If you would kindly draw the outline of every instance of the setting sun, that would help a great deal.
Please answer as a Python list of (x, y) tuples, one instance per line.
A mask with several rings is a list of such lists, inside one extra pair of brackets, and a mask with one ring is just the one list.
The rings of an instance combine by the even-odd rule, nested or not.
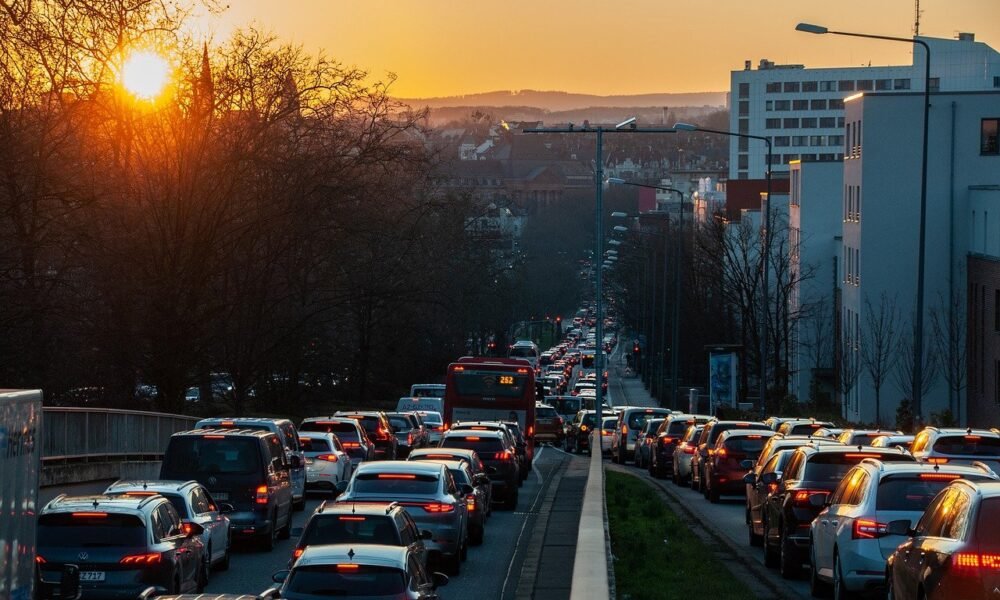
[(129, 92), (140, 99), (151, 100), (160, 94), (168, 82), (170, 69), (168, 62), (161, 56), (153, 52), (143, 51), (134, 53), (125, 61), (121, 73), (121, 84)]

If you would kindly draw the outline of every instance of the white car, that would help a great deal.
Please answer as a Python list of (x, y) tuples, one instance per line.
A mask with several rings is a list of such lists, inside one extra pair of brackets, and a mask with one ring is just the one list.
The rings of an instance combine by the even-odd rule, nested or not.
[(444, 429), (442, 416), (440, 412), (434, 411), (415, 411), (421, 420), (428, 432), (429, 446), (437, 447), (442, 438)]
[(306, 470), (306, 488), (328, 490), (336, 495), (336, 487), (339, 482), (349, 480), (353, 471), (351, 459), (335, 434), (319, 432), (299, 432), (299, 439), (305, 456)]
[(610, 454), (612, 446), (612, 437), (616, 428), (618, 418), (616, 414), (615, 416), (603, 418), (603, 421), (601, 433), (601, 447), (602, 453)]
[(201, 540), (205, 548), (205, 556), (209, 566), (221, 570), (229, 569), (230, 562), (230, 520), (227, 514), (234, 511), (234, 507), (229, 503), (215, 501), (206, 488), (196, 481), (154, 480), (119, 480), (109, 486), (103, 494), (111, 496), (145, 496), (160, 495), (169, 500), (182, 520), (194, 522), (203, 528)]
[(869, 457), (849, 470), (832, 494), (815, 493), (808, 499), (811, 504), (826, 503), (826, 507), (810, 524), (811, 554), (810, 586), (814, 594), (822, 594), (826, 585), (833, 584), (835, 598), (844, 598), (852, 592), (870, 591), (884, 584), (887, 559), (906, 538), (888, 533), (889, 522), (906, 519), (914, 526), (936, 495), (952, 481), (961, 478), (969, 480), (997, 480), (998, 476), (984, 464), (969, 466), (903, 462), (884, 463)]

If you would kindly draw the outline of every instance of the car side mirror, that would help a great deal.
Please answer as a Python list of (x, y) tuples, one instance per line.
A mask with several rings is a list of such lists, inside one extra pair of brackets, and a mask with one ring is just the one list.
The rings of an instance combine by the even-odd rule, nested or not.
[(348, 481), (342, 481), (344, 480), (337, 482), (336, 487), (337, 492), (340, 493), (344, 493), (346, 490), (348, 486)]
[(752, 486), (756, 484), (756, 475), (751, 472), (744, 475), (743, 480), (745, 484)]
[(467, 484), (461, 484), (460, 489), (463, 495), (469, 495), (475, 493), (475, 489), (471, 485)]
[(222, 514), (227, 514), (235, 512), (235, 508), (232, 504), (228, 503), (218, 503), (218, 511)]
[(809, 504), (814, 508), (823, 508), (829, 505), (829, 501), (830, 495), (828, 492), (821, 492), (812, 494), (808, 498)]
[(296, 469), (302, 467), (302, 461), (300, 456), (293, 454), (290, 458), (290, 463), (291, 467)]
[(428, 540), (433, 538), (433, 532), (425, 529), (420, 531), (420, 539)]
[(886, 530), (887, 535), (896, 535), (913, 537), (914, 532), (911, 528), (911, 521), (908, 519), (901, 519), (899, 520), (890, 521), (887, 525)]
[(192, 521), (183, 521), (181, 527), (181, 531), (186, 537), (190, 537), (199, 536), (204, 533), (204, 528), (199, 524)]
[(761, 483), (765, 485), (769, 485), (777, 483), (778, 477), (777, 472), (768, 472), (760, 475), (759, 479)]
[(740, 466), (744, 469), (752, 469), (754, 465), (754, 461), (749, 459), (748, 459), (741, 461)]
[(290, 572), (289, 570), (282, 570), (275, 572), (272, 576), (272, 582), (281, 584), (284, 583), (287, 579)]
[(443, 573), (437, 572), (432, 573), (432, 582), (435, 589), (439, 587), (447, 586), (449, 582), (449, 577)]

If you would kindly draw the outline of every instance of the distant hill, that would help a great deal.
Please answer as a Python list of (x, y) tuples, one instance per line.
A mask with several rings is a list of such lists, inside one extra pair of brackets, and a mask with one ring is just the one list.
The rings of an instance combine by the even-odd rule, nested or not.
[(427, 107), (434, 109), (458, 107), (530, 107), (552, 112), (567, 111), (590, 108), (667, 107), (701, 107), (706, 106), (721, 107), (725, 105), (727, 92), (672, 93), (661, 93), (630, 95), (614, 95), (606, 96), (552, 91), (521, 90), (517, 91), (497, 91), (457, 96), (425, 98), (399, 98), (398, 100), (416, 109)]

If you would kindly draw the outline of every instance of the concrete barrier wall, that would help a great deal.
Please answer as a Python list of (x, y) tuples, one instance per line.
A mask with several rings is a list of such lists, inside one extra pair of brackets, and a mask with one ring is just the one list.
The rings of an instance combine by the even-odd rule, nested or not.
[(71, 485), (95, 481), (126, 479), (158, 479), (161, 461), (111, 461), (76, 463), (43, 464), (40, 481), (40, 487), (61, 486)]
[[(570, 598), (574, 600), (608, 600), (610, 596), (609, 571), (610, 566), (607, 539), (603, 460), (601, 451), (592, 451), (587, 482), (584, 493), (573, 572), (573, 579)], [(600, 440), (596, 439), (596, 447), (600, 448)], [(592, 440), (591, 448), (595, 447)]]

